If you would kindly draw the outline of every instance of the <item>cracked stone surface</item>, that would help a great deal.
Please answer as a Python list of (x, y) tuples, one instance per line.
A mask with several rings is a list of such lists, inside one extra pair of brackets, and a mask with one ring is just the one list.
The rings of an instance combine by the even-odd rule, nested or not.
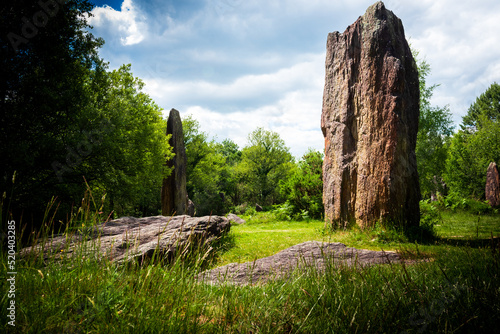
[[(170, 259), (174, 256), (188, 247), (209, 243), (219, 237), (229, 232), (231, 224), (227, 218), (219, 216), (191, 217), (186, 215), (172, 217), (164, 216), (157, 216), (140, 218), (124, 217), (101, 224), (86, 230), (47, 239), (44, 244), (39, 244), (33, 247), (28, 247), (21, 250), (21, 255), (43, 252), (46, 259), (53, 256), (60, 256), (62, 252), (70, 256), (82, 249), (89, 254), (97, 254), (98, 258), (106, 257), (112, 261), (118, 263), (135, 260), (140, 260), (151, 257), (155, 251), (160, 256), (166, 259)], [(85, 248), (81, 247), (85, 241)]]
[(326, 243), (314, 241), (309, 241), (291, 247), (280, 252), (272, 256), (245, 263), (233, 263), (201, 273), (198, 277), (199, 280), (210, 284), (222, 284), (226, 283), (240, 285), (255, 284), (264, 283), (274, 278), (281, 278), (290, 275), (294, 270), (313, 265), (319, 270), (323, 270), (325, 266), (332, 263), (336, 266), (344, 265), (351, 266), (365, 266), (377, 264), (400, 262), (400, 256), (393, 252), (362, 250), (348, 247), (341, 243)]

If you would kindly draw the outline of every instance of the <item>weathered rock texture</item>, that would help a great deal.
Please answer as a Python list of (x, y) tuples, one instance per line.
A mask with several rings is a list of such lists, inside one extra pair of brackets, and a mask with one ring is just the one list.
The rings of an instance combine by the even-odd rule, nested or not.
[(419, 113), (419, 85), (417, 68), (404, 34), (402, 22), (380, 2), (370, 7), (361, 17), (342, 34), (338, 32), (330, 33), (327, 41), (326, 72), (321, 125), (325, 140), (325, 156), (323, 165), (325, 218), (328, 222), (342, 226), (355, 222), (362, 227), (372, 226), (377, 221), (418, 226), (420, 193), (415, 152)]
[(193, 218), (187, 215), (170, 217), (158, 216), (142, 218), (124, 217), (104, 223), (84, 232), (78, 232), (72, 235), (63, 235), (47, 239), (45, 243), (23, 249), (20, 254), (37, 254), (43, 251), (45, 258), (67, 256), (71, 256), (76, 253), (85, 252), (90, 256), (96, 254), (97, 258), (107, 258), (112, 261), (121, 262), (151, 258), (155, 250), (160, 258), (168, 260), (181, 253), (210, 243), (230, 230), (230, 223), (227, 218), (219, 216), (210, 216)]
[(187, 200), (187, 214), (190, 216), (194, 217), (195, 215), (195, 206), (194, 202), (192, 202), (188, 197)]
[(363, 250), (347, 247), (341, 243), (325, 243), (314, 241), (309, 241), (291, 247), (272, 256), (241, 264), (237, 263), (232, 263), (225, 266), (206, 271), (199, 275), (199, 280), (212, 284), (231, 283), (239, 285), (262, 283), (272, 279), (287, 277), (296, 269), (303, 270), (308, 267), (314, 266), (318, 270), (323, 271), (327, 265), (332, 265), (336, 267), (344, 265), (349, 266), (357, 265), (362, 266), (377, 264), (398, 262), (401, 260), (398, 254), (390, 252)]
[(245, 224), (246, 222), (246, 221), (235, 214), (231, 213), (226, 216), (226, 218), (231, 222), (237, 224)]
[(161, 196), (162, 208), (162, 215), (183, 215), (187, 213), (188, 205), (188, 197), (186, 187), (186, 171), (187, 161), (184, 142), (182, 124), (179, 112), (175, 109), (171, 109), (167, 123), (167, 135), (171, 135), (169, 142), (175, 155), (171, 160), (167, 161), (167, 167), (173, 167), (173, 170), (169, 177), (163, 180)]
[(495, 162), (491, 162), (488, 167), (487, 172), (486, 184), (485, 191), (486, 199), (492, 207), (500, 207), (500, 179), (499, 172), (497, 166)]

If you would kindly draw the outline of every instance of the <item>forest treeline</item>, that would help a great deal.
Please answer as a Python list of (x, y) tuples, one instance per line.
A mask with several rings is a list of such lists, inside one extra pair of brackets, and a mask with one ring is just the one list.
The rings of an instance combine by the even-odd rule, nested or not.
[[(59, 221), (67, 220), (78, 208), (85, 193), (91, 191), (96, 208), (103, 214), (144, 216), (160, 214), (160, 191), (162, 179), (172, 171), (165, 167), (165, 161), (173, 156), (165, 134), (166, 124), (161, 108), (143, 91), (144, 83), (132, 74), (131, 65), (124, 65), (116, 70), (109, 70), (107, 62), (99, 57), (98, 51), (105, 41), (90, 34), (87, 19), (93, 6), (88, 0), (71, 0), (46, 9), (37, 2), (22, 0), (1, 4), (1, 47), (0, 154), (2, 161), (0, 168), (0, 185), (2, 221), (10, 217), (38, 227), (46, 217), (48, 204)], [(321, 217), (323, 213), (322, 198), (322, 153), (310, 149), (297, 162), (278, 133), (259, 127), (249, 134), (247, 145), (241, 148), (229, 139), (217, 141), (201, 130), (199, 122), (188, 115), (183, 121), (187, 158), (187, 189), (199, 215), (240, 212), (257, 204), (264, 206), (279, 206), (295, 217)], [(500, 162), (500, 86), (494, 82), (470, 107), (458, 130), (454, 129), (449, 108), (432, 106), (430, 102), (435, 87), (425, 84), (431, 68), (425, 61), (418, 61), (421, 97), (420, 122), (416, 151), (423, 198), (440, 197), (455, 200), (467, 198), (484, 199), (486, 168), (491, 161)], [(44, 11), (46, 19), (40, 21), (39, 11)]]

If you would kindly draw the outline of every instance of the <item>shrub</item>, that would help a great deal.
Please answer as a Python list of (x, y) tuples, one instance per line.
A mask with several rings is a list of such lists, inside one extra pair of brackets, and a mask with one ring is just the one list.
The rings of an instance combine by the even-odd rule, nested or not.
[(413, 242), (417, 241), (421, 243), (432, 242), (436, 237), (435, 225), (443, 220), (437, 206), (429, 202), (429, 200), (425, 200), (420, 202), (420, 223), (418, 227), (414, 226), (411, 227), (406, 230), (405, 233), (409, 241)]
[(450, 209), (454, 211), (458, 209), (461, 210), (468, 211), (475, 214), (482, 214), (491, 213), (493, 210), (486, 201), (485, 202), (470, 198), (465, 198), (456, 193), (452, 192), (448, 196), (444, 197), (438, 196), (438, 205)]

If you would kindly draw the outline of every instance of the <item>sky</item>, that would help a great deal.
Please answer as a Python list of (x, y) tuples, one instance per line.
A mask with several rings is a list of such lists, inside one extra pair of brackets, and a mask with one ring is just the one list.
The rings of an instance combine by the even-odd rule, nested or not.
[[(229, 137), (242, 148), (247, 144), (248, 135), (258, 127), (277, 132), (298, 160), (309, 149), (324, 151), (324, 141), (320, 125), (325, 69), (326, 39), (329, 32), (338, 31), (343, 32), (376, 1), (372, 0), (212, 0), (105, 0), (96, 2), (90, 22), (93, 34), (106, 40), (100, 54), (113, 70), (130, 62), (133, 74), (145, 81), (144, 91), (163, 109), (166, 118), (171, 107), (179, 110), (182, 118), (190, 115), (200, 123), (200, 129), (219, 142)], [(460, 124), (470, 105), (494, 82), (500, 82), (500, 1), (496, 0), (386, 0), (384, 5), (402, 20), (407, 40), (431, 66), (428, 85), (438, 84), (431, 102), (435, 106), (449, 106), (456, 127)]]

